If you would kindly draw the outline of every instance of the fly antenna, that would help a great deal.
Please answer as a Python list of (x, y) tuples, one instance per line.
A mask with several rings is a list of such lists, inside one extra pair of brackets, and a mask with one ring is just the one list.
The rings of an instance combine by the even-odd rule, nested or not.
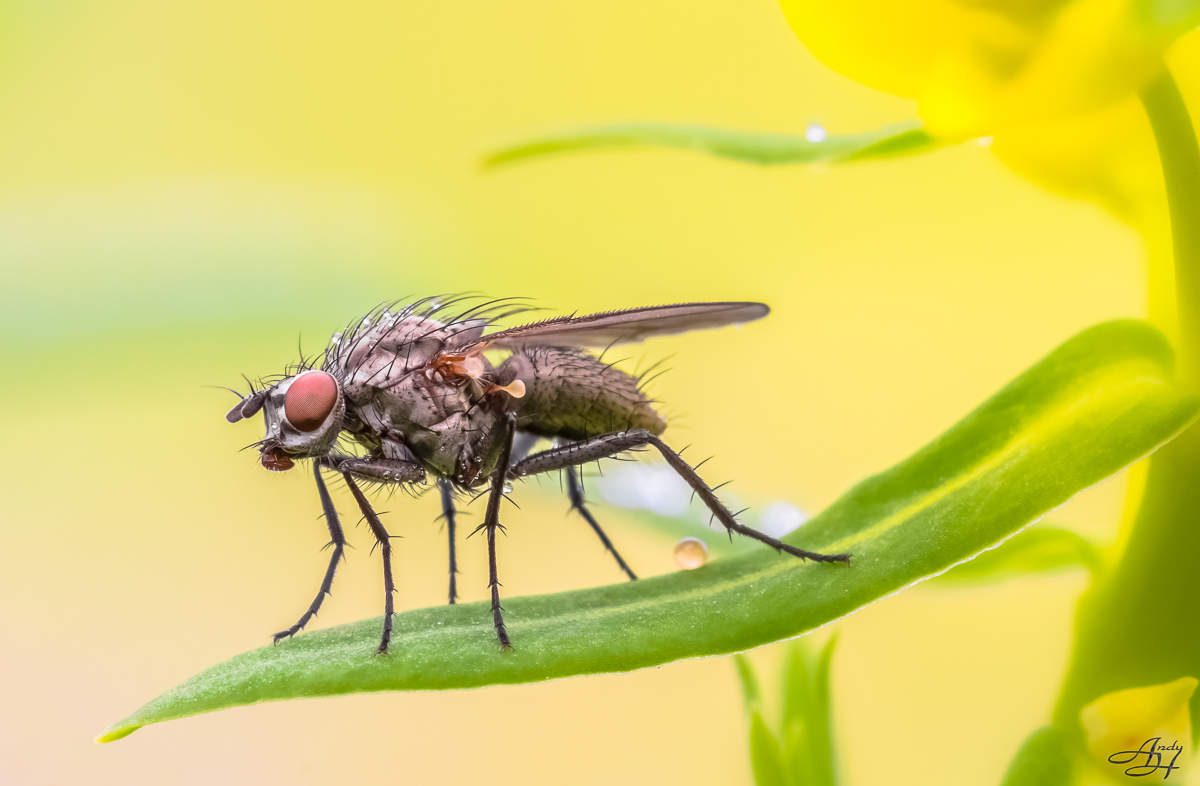
[(225, 386), (217, 385), (207, 385), (203, 387), (209, 388), (225, 390), (231, 392), (240, 399), (244, 398), (243, 394), (236, 390)]

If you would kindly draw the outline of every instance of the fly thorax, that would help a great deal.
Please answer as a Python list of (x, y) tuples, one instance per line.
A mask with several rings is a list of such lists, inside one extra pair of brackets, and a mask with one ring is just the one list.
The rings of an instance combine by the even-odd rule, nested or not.
[(432, 428), (414, 428), (406, 436), (408, 446), (418, 458), (437, 474), (455, 479), (458, 472), (458, 459), (468, 438), (466, 419), (462, 413), (456, 413), (439, 423), (433, 424)]

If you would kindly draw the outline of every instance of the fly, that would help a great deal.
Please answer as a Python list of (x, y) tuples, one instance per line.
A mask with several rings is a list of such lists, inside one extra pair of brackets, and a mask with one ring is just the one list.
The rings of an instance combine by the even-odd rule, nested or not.
[[(654, 447), (727, 529), (797, 557), (823, 562), (847, 562), (849, 554), (825, 555), (799, 549), (740, 523), (695, 470), (659, 438), (667, 425), (642, 390), (638, 379), (605, 363), (588, 351), (656, 336), (750, 322), (767, 316), (769, 307), (755, 302), (715, 302), (646, 307), (580, 316), (563, 316), (487, 333), (493, 321), (521, 312), (507, 301), (492, 301), (449, 317), (449, 310), (464, 300), (424, 300), (377, 309), (332, 338), (318, 365), (305, 363), (262, 388), (253, 388), (225, 417), (232, 423), (263, 412), (267, 434), (257, 445), (264, 468), (286, 472), (299, 460), (310, 460), (334, 551), (317, 596), (295, 625), (274, 635), (275, 643), (299, 632), (319, 610), (348, 544), (322, 474), (337, 472), (347, 485), (379, 545), (383, 562), (385, 610), (379, 653), (387, 653), (392, 633), (394, 597), (390, 536), (363, 491), (362, 484), (394, 488), (422, 484), (431, 476), (438, 485), (450, 542), (450, 603), (457, 601), (455, 548), (456, 494), (488, 486), (486, 512), (480, 527), (487, 539), (492, 618), (501, 648), (512, 648), (501, 610), (496, 554), (501, 502), (509, 481), (547, 472), (564, 471), (570, 504), (592, 528), (630, 581), (637, 578), (587, 507), (577, 466), (643, 447)], [(531, 452), (538, 439), (554, 440), (552, 448)], [(508, 353), (497, 366), (486, 353)]]

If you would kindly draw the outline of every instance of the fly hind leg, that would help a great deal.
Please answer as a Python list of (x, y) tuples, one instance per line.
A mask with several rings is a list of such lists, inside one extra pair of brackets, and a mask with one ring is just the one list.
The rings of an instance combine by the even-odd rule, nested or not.
[(797, 557), (822, 562), (849, 562), (850, 554), (827, 555), (803, 550), (741, 524), (691, 466), (654, 434), (647, 430), (635, 429), (575, 442), (531, 455), (510, 468), (509, 477), (518, 477), (556, 470), (612, 456), (640, 446), (651, 445), (659, 451), (667, 462), (689, 485), (726, 529), (761, 542), (780, 552), (785, 552)]
[[(584, 489), (578, 471), (574, 465), (568, 465), (565, 469), (567, 484), (568, 495), (572, 508), (578, 512), (590, 526), (599, 538), (606, 549), (612, 554), (619, 566), (632, 581), (638, 578), (617, 551), (595, 518), (585, 504)], [(519, 461), (517, 467), (521, 467)]]

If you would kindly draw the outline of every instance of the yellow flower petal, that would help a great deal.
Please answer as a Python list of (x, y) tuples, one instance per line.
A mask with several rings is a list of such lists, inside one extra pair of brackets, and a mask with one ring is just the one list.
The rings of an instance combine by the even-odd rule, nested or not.
[(1044, 187), (1067, 196), (1089, 199), (1102, 205), (1124, 221), (1140, 227), (1147, 214), (1156, 214), (1165, 206), (1160, 164), (1153, 134), (1139, 101), (1132, 96), (1098, 111), (1012, 125), (995, 133), (992, 149), (1005, 164)]
[(796, 35), (814, 55), (832, 69), (862, 83), (890, 93), (915, 98), (922, 92), (931, 72), (950, 49), (966, 40), (974, 12), (952, 0), (915, 0), (903, 3), (884, 0), (781, 0), (781, 6)]
[(916, 98), (931, 133), (953, 140), (990, 134), (1007, 126), (1095, 111), (1125, 99), (1155, 75), (1167, 48), (1200, 20), (1200, 11), (1167, 19), (1151, 19), (1141, 0), (916, 0), (910, 3), (890, 3), (879, 0), (780, 0), (784, 11), (797, 36), (822, 62), (853, 79), (886, 91)]
[[(1138, 97), (1130, 95), (1101, 109), (1074, 115), (1013, 124), (995, 132), (992, 150), (1002, 162), (1039, 185), (1066, 196), (1094, 201), (1140, 231), (1147, 244), (1149, 264), (1149, 309), (1151, 319), (1169, 331), (1175, 327), (1174, 277), (1165, 191), (1154, 137)], [(1200, 120), (1200, 30), (1182, 37), (1167, 53), (1167, 61), (1189, 105), (1193, 118)]]
[(1083, 708), (1080, 718), (1094, 762), (1112, 778), (1140, 782), (1150, 775), (1155, 782), (1182, 783), (1192, 755), (1189, 701), (1199, 682), (1193, 677), (1183, 677), (1171, 683), (1123, 690), (1105, 695)]

